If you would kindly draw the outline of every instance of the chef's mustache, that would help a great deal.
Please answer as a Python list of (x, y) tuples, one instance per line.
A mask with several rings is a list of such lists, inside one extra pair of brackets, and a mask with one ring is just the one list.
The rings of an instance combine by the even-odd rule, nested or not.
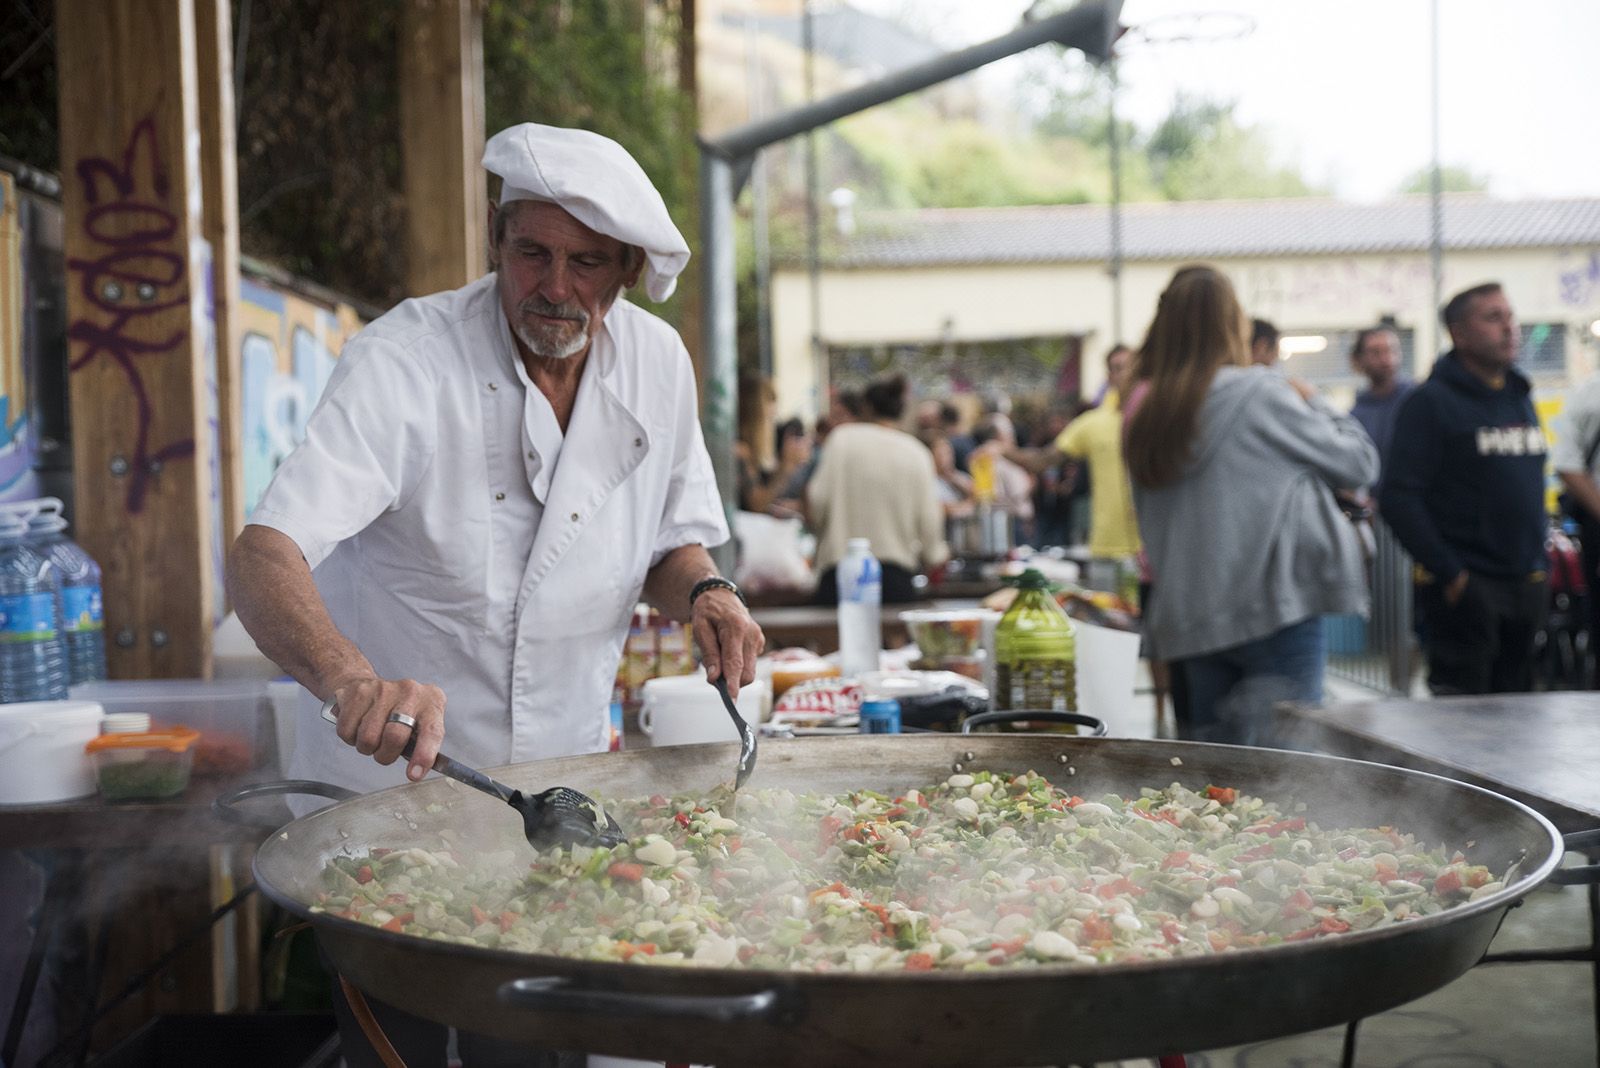
[(519, 311), (525, 316), (534, 315), (572, 320), (578, 323), (580, 327), (587, 328), (590, 316), (582, 306), (573, 301), (554, 303), (537, 298), (530, 298), (519, 304)]

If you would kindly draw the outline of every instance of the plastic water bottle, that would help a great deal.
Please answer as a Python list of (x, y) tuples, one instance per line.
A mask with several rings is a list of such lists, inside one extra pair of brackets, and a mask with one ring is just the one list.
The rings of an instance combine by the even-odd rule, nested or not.
[(846, 555), (837, 566), (839, 646), (842, 675), (855, 676), (879, 669), (882, 641), (880, 614), (882, 595), (882, 573), (880, 563), (871, 553), (869, 539), (853, 538), (848, 541)]
[(30, 518), (28, 544), (50, 561), (60, 575), (62, 631), (65, 645), (69, 685), (105, 679), (106, 672), (101, 568), (85, 550), (65, 533), (67, 522), (61, 511), (62, 502), (54, 497), (39, 500), (39, 511)]
[(0, 513), (0, 703), (66, 699), (68, 682), (61, 626), (58, 574), (47, 558), (24, 543), (29, 530), (26, 518), (14, 513)]

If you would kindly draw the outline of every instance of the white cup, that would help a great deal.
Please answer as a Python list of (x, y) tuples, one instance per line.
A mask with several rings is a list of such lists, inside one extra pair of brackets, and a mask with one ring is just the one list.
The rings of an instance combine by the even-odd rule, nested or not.
[[(652, 747), (682, 745), (739, 740), (738, 732), (714, 688), (707, 682), (703, 672), (688, 675), (651, 679), (644, 684), (639, 721), (640, 730), (650, 738)], [(761, 720), (769, 685), (759, 679), (741, 688), (735, 703), (743, 717), (753, 726)]]

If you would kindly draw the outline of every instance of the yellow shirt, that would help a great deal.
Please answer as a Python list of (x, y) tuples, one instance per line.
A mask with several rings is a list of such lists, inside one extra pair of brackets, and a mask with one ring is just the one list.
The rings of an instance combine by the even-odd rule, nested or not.
[(1091, 480), (1089, 552), (1095, 557), (1118, 558), (1135, 554), (1141, 549), (1130, 484), (1122, 454), (1122, 419), (1119, 401), (1115, 394), (1108, 392), (1102, 404), (1073, 420), (1056, 439), (1055, 448), (1065, 456), (1088, 461)]

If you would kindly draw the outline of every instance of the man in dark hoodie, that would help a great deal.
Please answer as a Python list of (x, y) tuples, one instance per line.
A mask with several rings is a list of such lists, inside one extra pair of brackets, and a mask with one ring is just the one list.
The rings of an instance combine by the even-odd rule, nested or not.
[(1543, 624), (1547, 597), (1544, 468), (1548, 445), (1534, 410), (1529, 379), (1513, 366), (1520, 337), (1512, 309), (1498, 282), (1472, 287), (1454, 296), (1442, 311), (1454, 348), (1438, 359), (1428, 380), (1414, 390), (1398, 412), (1384, 468), (1379, 510), (1424, 572), (1416, 590), (1432, 691), (1437, 695), (1527, 691), (1531, 688), (1534, 638)]

